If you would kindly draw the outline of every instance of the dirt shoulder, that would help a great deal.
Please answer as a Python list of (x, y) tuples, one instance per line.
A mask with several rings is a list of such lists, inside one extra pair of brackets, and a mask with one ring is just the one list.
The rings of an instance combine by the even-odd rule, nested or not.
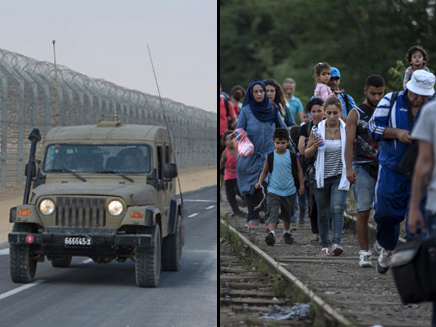
[[(187, 192), (209, 186), (217, 185), (217, 169), (215, 165), (210, 167), (198, 167), (180, 170), (179, 173), (180, 181), (182, 192)], [(24, 187), (22, 186), (17, 187), (0, 190), (0, 248), (7, 240), (7, 234), (11, 231), (12, 225), (9, 221), (9, 209), (23, 202)], [(179, 193), (179, 188), (177, 185), (177, 193)]]

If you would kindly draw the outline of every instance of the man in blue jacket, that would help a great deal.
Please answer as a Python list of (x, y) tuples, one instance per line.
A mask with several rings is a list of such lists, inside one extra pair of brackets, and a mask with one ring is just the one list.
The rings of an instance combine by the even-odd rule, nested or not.
[[(368, 132), (371, 138), (381, 142), (379, 154), (379, 169), (374, 207), (374, 218), (377, 224), (376, 239), (381, 252), (377, 262), (377, 271), (382, 274), (386, 273), (390, 266), (391, 255), (398, 242), (400, 223), (404, 220), (411, 193), (411, 181), (397, 168), (412, 141), (410, 133), (414, 124), (419, 118), (420, 109), (430, 98), (434, 93), (435, 76), (431, 73), (421, 70), (417, 70), (413, 74), (404, 91), (399, 92), (396, 98), (390, 103), (395, 93), (389, 93), (381, 100), (368, 124)], [(421, 204), (421, 210), (424, 211), (425, 197)], [(406, 230), (409, 238), (411, 234)]]

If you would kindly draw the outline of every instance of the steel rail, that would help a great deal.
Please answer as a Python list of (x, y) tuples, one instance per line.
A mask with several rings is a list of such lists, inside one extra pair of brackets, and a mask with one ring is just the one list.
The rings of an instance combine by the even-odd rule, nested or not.
[(278, 273), (288, 282), (296, 287), (302, 292), (306, 295), (316, 304), (317, 308), (321, 310), (326, 318), (333, 322), (336, 322), (340, 326), (353, 326), (353, 324), (347, 319), (336, 311), (329, 305), (313, 292), (297, 278), (287, 270), (271, 257), (250, 241), (245, 237), (238, 231), (233, 227), (228, 224), (222, 219), (220, 219), (222, 224), (231, 231), (236, 234), (243, 243), (247, 246), (272, 269)]

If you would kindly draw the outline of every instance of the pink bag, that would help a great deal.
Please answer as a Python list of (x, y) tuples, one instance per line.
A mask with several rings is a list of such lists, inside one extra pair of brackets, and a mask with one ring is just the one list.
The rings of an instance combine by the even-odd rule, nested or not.
[(244, 158), (248, 157), (254, 153), (254, 147), (250, 140), (249, 139), (245, 131), (241, 128), (237, 129), (236, 129), (234, 133), (238, 132), (239, 134), (240, 135), (236, 136), (236, 140), (238, 141), (238, 151), (240, 156)]

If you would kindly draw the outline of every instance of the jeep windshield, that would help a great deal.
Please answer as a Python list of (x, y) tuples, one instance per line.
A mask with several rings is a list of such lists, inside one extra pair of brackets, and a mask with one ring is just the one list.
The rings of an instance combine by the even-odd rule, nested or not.
[(73, 172), (77, 173), (104, 174), (116, 174), (125, 178), (124, 174), (140, 174), (149, 173), (151, 169), (151, 151), (150, 146), (143, 144), (51, 144), (47, 146), (42, 168), (43, 172), (48, 173), (69, 173)]

